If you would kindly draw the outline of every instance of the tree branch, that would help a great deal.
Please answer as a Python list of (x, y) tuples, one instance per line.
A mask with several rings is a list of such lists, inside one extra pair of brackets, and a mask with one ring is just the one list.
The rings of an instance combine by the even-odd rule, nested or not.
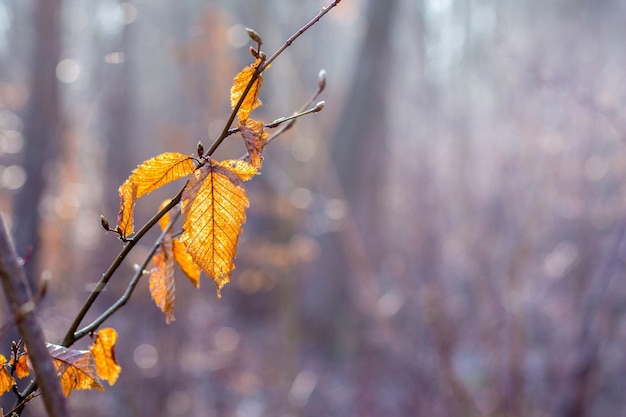
[(61, 344), (63, 347), (68, 347), (76, 341), (75, 333), (87, 313), (99, 295), (106, 286), (114, 273), (128, 254), (145, 234), (168, 212), (180, 202), (184, 186), (175, 198), (173, 198), (169, 203), (144, 225), (126, 245), (102, 277), (83, 305), (80, 311), (72, 324), (68, 330)]
[[(270, 64), (288, 48), (294, 41), (316, 23), (331, 10), (341, 2), (341, 0), (334, 0), (327, 6), (323, 7), (321, 11), (312, 19), (295, 33), (277, 50), (267, 59), (261, 61), (256, 69), (238, 102), (232, 111), (225, 125), (223, 130), (207, 152), (208, 157), (213, 155), (213, 154), (227, 136), (229, 136), (229, 131), (238, 111), (249, 92), (252, 86), (261, 74), (268, 68)], [(256, 52), (261, 55), (263, 60), (265, 54), (261, 54), (261, 51)]]
[[(11, 308), (12, 313), (15, 318), (20, 334), (28, 348), (29, 357), (35, 373), (37, 383), (42, 387), (41, 392), (48, 415), (52, 417), (62, 417), (69, 416), (69, 412), (65, 398), (58, 379), (56, 370), (49, 355), (41, 328), (35, 314), (35, 305), (29, 290), (24, 270), (18, 260), (18, 256), (5, 228), (3, 220), (0, 215), (0, 277), (5, 294)], [(22, 403), (22, 409), (24, 398), (19, 398), (17, 403)]]
[(180, 216), (181, 212), (179, 210), (173, 217), (168, 225), (155, 242), (142, 263), (138, 268), (135, 274), (132, 278), (123, 295), (103, 313), (90, 324), (79, 330), (74, 333), (74, 338), (77, 340), (94, 331), (112, 315), (123, 306), (125, 305), (132, 295), (136, 286), (143, 275), (144, 271), (161, 243), (165, 235), (170, 232), (174, 224)]

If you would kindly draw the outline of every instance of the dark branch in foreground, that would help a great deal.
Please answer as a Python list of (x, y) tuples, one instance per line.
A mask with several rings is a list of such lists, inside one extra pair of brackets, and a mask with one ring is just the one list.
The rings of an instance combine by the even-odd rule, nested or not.
[[(29, 357), (36, 376), (36, 380), (42, 388), (41, 392), (48, 415), (54, 417), (63, 417), (69, 415), (67, 404), (54, 366), (47, 350), (43, 333), (35, 314), (35, 304), (29, 290), (24, 270), (18, 261), (18, 256), (5, 228), (3, 220), (0, 215), (0, 277), (2, 286), (21, 335), (25, 343), (28, 347)], [(18, 396), (18, 402), (22, 406), (15, 411), (19, 414), (26, 403), (25, 400), (27, 396)]]

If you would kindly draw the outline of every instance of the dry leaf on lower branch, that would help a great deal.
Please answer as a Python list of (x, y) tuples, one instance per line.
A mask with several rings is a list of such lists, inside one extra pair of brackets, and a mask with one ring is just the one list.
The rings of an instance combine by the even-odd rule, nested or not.
[(117, 332), (112, 328), (103, 328), (96, 333), (94, 342), (90, 349), (91, 352), (94, 358), (97, 374), (100, 379), (107, 380), (110, 385), (114, 385), (121, 371), (121, 368), (117, 362), (115, 355), (115, 347), (117, 339)]
[(16, 383), (14, 379), (11, 375), (9, 369), (5, 366), (7, 362), (6, 358), (0, 353), (0, 395), (5, 393), (12, 389), (15, 384)]
[(153, 257), (154, 268), (151, 270), (149, 283), (149, 287), (152, 297), (156, 304), (166, 316), (166, 323), (168, 324), (175, 320), (174, 313), (175, 292), (174, 271), (174, 261), (172, 237), (169, 233), (164, 235), (158, 250)]
[(68, 397), (72, 389), (82, 389), (87, 390), (95, 388), (104, 392), (104, 388), (97, 374), (97, 371), (93, 354), (88, 350), (79, 350), (66, 348), (58, 345), (47, 343), (48, 352), (53, 359), (53, 363), (59, 375), (61, 385), (65, 395)]

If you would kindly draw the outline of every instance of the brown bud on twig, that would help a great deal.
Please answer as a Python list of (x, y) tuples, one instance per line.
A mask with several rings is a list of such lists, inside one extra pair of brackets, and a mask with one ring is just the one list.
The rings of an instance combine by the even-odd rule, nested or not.
[(50, 279), (49, 275), (43, 275), (39, 283), (38, 293), (36, 298), (36, 302), (39, 303), (46, 296)]
[(258, 59), (259, 57), (259, 53), (254, 47), (250, 46), (250, 51), (253, 57)]
[(313, 108), (311, 111), (314, 113), (319, 112), (323, 109), (325, 105), (325, 101), (319, 101)]
[(320, 92), (325, 89), (327, 73), (325, 69), (321, 69), (318, 75), (318, 87), (320, 91)]
[(199, 141), (197, 145), (197, 153), (198, 157), (202, 158), (204, 154), (204, 149), (203, 145), (201, 141)]
[(259, 48), (259, 49), (263, 42), (261, 37), (260, 36), (257, 32), (250, 28), (245, 28), (246, 31), (251, 40), (257, 43)]
[(109, 222), (108, 221), (104, 216), (105, 215), (101, 215), (100, 217), (102, 228), (103, 226), (104, 230), (108, 232), (111, 231)]

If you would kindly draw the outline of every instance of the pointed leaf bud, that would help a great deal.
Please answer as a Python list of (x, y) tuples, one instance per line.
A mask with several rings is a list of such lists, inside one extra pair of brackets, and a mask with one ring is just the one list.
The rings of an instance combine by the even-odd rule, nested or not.
[(111, 231), (110, 226), (108, 220), (103, 216), (105, 215), (101, 215), (100, 218), (102, 227), (108, 232), (109, 231)]
[(204, 154), (204, 149), (203, 145), (201, 141), (199, 141), (197, 145), (197, 153), (198, 157), (202, 158)]
[(246, 28), (245, 30), (252, 41), (256, 42), (259, 46), (262, 45), (263, 42), (261, 37), (260, 36), (257, 32), (250, 28)]
[(313, 113), (319, 112), (323, 109), (325, 105), (325, 101), (319, 101), (312, 110)]
[(326, 85), (326, 81), (327, 73), (325, 69), (321, 69), (318, 75), (318, 87), (320, 91), (324, 90)]

